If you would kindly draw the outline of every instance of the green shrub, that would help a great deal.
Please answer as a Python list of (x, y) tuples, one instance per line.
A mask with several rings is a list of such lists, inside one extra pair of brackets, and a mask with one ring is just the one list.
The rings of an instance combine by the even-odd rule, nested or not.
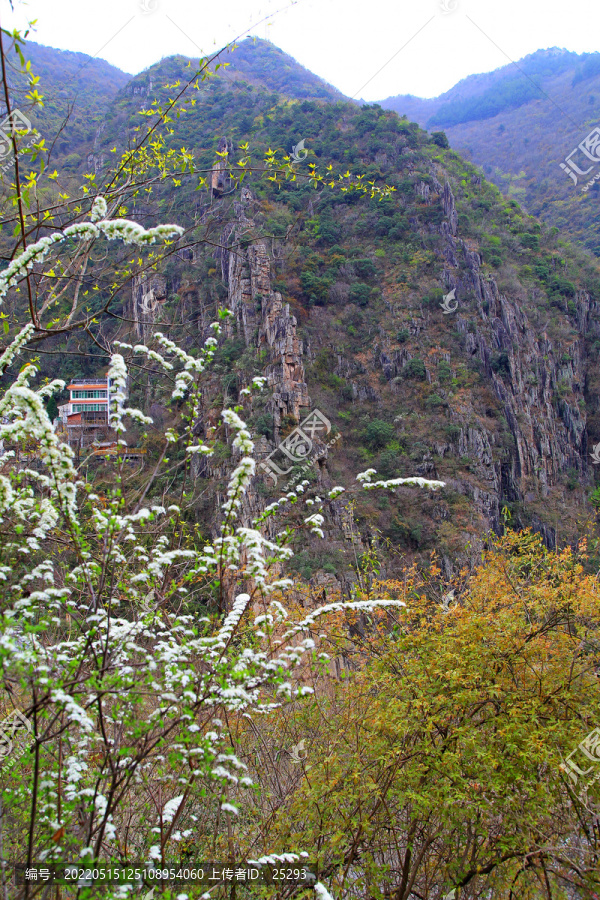
[(255, 433), (266, 437), (269, 439), (273, 438), (274, 431), (273, 416), (265, 413), (258, 415), (255, 421), (254, 428)]
[(375, 419), (368, 424), (363, 433), (363, 439), (369, 448), (374, 451), (382, 449), (393, 439), (395, 433), (394, 426), (380, 419)]
[(529, 233), (521, 234), (520, 241), (524, 248), (535, 250), (540, 250), (540, 242), (539, 235)]
[(404, 377), (422, 381), (426, 379), (426, 368), (424, 362), (419, 358), (412, 358), (402, 371)]
[(438, 364), (437, 370), (438, 380), (443, 381), (450, 380), (452, 376), (452, 371), (449, 363), (444, 360)]
[(508, 354), (506, 352), (494, 353), (491, 360), (491, 367), (494, 372), (501, 375), (510, 375), (510, 362)]
[(454, 424), (449, 424), (444, 427), (444, 433), (446, 437), (449, 441), (457, 440), (460, 435), (461, 431), (460, 427)]
[(398, 477), (402, 474), (400, 470), (401, 468), (399, 453), (397, 449), (390, 447), (382, 452), (380, 456), (376, 467), (378, 474), (380, 474), (385, 478), (393, 478)]
[(438, 131), (431, 134), (431, 139), (433, 143), (440, 147), (444, 149), (448, 149), (450, 145), (447, 137), (444, 131)]
[(578, 487), (579, 483), (579, 473), (574, 469), (570, 469), (567, 474), (567, 479), (566, 486), (569, 491), (573, 491)]
[(370, 258), (353, 259), (352, 264), (358, 276), (362, 278), (370, 278), (374, 276), (376, 272), (375, 265)]
[(438, 306), (443, 301), (444, 293), (443, 289), (435, 288), (430, 291), (423, 299), (423, 305), (429, 308), (434, 308)]
[(408, 523), (403, 521), (396, 515), (384, 533), (388, 537), (394, 542), (418, 548), (421, 542), (423, 527), (422, 523)]
[(63, 168), (73, 169), (73, 170), (78, 168), (81, 162), (81, 156), (76, 153), (70, 153), (63, 161)]
[(289, 565), (291, 570), (296, 572), (307, 581), (318, 571), (321, 570), (331, 574), (337, 574), (340, 570), (340, 561), (334, 553), (326, 551), (312, 551), (304, 550), (295, 554)]
[(335, 245), (340, 240), (341, 234), (341, 227), (331, 219), (322, 217), (318, 229), (320, 242), (329, 245)]
[(567, 297), (573, 297), (576, 293), (576, 288), (574, 284), (562, 276), (555, 275), (550, 280), (548, 286), (552, 294), (556, 294)]
[(438, 395), (439, 394), (434, 393), (427, 397), (425, 404), (426, 408), (430, 409), (434, 409), (446, 406), (448, 406), (448, 402)]
[(353, 284), (349, 292), (350, 300), (353, 302), (358, 303), (358, 305), (362, 307), (366, 306), (372, 293), (372, 289), (369, 285), (362, 283)]
[(245, 342), (242, 338), (234, 338), (228, 340), (216, 351), (215, 355), (216, 361), (229, 367), (241, 356), (246, 347)]
[(310, 269), (305, 269), (300, 276), (303, 292), (315, 305), (324, 305), (328, 298), (329, 289), (333, 282), (332, 276), (318, 276)]
[(409, 337), (409, 331), (406, 329), (401, 329), (397, 334), (396, 338), (399, 343), (403, 343), (407, 341)]

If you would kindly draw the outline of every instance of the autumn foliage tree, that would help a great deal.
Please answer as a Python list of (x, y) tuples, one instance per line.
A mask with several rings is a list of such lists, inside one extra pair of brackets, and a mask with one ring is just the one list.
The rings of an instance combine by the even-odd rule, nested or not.
[(310, 704), (294, 716), (295, 734), (305, 739), (306, 757), (302, 762), (302, 775), (275, 816), (271, 828), (284, 843), (293, 834), (315, 850), (320, 875), (336, 896), (436, 900), (440, 898), (594, 898), (599, 888), (599, 788), (589, 783), (600, 765), (581, 755), (577, 769), (593, 769), (587, 779), (578, 777), (564, 761), (599, 723), (600, 709), (597, 668), (599, 662), (600, 590), (596, 576), (584, 574), (585, 547), (556, 554), (545, 549), (538, 535), (510, 533), (488, 552), (473, 575), (464, 574), (455, 594), (439, 594), (439, 571), (431, 570), (426, 578), (412, 569), (405, 581), (376, 584), (375, 595), (405, 599), (406, 606), (364, 626), (340, 629), (336, 640), (329, 631), (332, 655), (343, 653), (352, 671), (331, 689), (331, 679), (321, 684)]

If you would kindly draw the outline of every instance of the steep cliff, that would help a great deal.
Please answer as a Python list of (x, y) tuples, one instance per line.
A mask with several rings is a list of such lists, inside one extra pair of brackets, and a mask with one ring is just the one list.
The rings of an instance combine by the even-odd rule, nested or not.
[(297, 336), (297, 319), (290, 313), (289, 304), (283, 302), (281, 294), (273, 290), (271, 280), (271, 261), (266, 241), (258, 240), (245, 249), (239, 243), (241, 236), (247, 228), (255, 229), (255, 223), (249, 214), (254, 200), (251, 191), (243, 188), (240, 202), (234, 206), (238, 221), (227, 229), (226, 237), (232, 246), (223, 256), (223, 274), (228, 287), (228, 308), (233, 312), (246, 344), (266, 350), (268, 362), (263, 371), (272, 394), (270, 402), (274, 417), (275, 439), (279, 438), (282, 419), (288, 415), (299, 422), (301, 408), (308, 408), (310, 404), (304, 371), (302, 342)]
[[(498, 457), (494, 433), (480, 423), (467, 425), (465, 420), (474, 410), (468, 406), (451, 406), (461, 430), (458, 442), (458, 454), (473, 456), (477, 461), (476, 475), (483, 485), (470, 490), (466, 481), (463, 485), (480, 511), (485, 526), (500, 530), (500, 506), (508, 501), (531, 504), (535, 516), (534, 529), (543, 531), (548, 544), (555, 545), (555, 528), (540, 521), (545, 501), (568, 469), (576, 469), (583, 484), (593, 485), (593, 477), (587, 460), (586, 413), (583, 398), (586, 354), (584, 336), (589, 331), (590, 311), (597, 306), (586, 291), (577, 292), (577, 333), (571, 333), (566, 340), (553, 340), (545, 327), (540, 330), (517, 299), (500, 292), (495, 278), (483, 272), (481, 256), (456, 235), (456, 209), (450, 186), (445, 184), (442, 200), (449, 227), (441, 227), (446, 262), (443, 277), (448, 289), (453, 289), (460, 305), (455, 318), (456, 327), (464, 337), (464, 348), (469, 357), (479, 359), (514, 438), (514, 448), (503, 462)], [(469, 321), (461, 310), (464, 301), (476, 306), (476, 326), (469, 331)], [(492, 366), (493, 357), (502, 358), (503, 366), (495, 371)]]
[[(569, 468), (577, 471), (583, 484), (591, 486), (594, 480), (586, 459), (586, 416), (581, 400), (585, 379), (585, 341), (593, 302), (586, 292), (577, 293), (579, 332), (576, 338), (557, 342), (530, 320), (516, 299), (501, 292), (495, 278), (483, 271), (481, 255), (458, 235), (458, 216), (454, 195), (448, 180), (443, 187), (433, 174), (431, 190), (418, 187), (417, 194), (430, 205), (440, 205), (444, 218), (438, 228), (441, 242), (437, 252), (442, 262), (441, 280), (458, 301), (454, 321), (467, 361), (479, 360), (496, 408), (483, 415), (478, 400), (464, 392), (447, 402), (448, 421), (455, 430), (454, 440), (436, 440), (414, 461), (413, 474), (445, 479), (449, 490), (468, 498), (471, 508), (471, 526), (464, 535), (469, 545), (468, 557), (479, 553), (486, 531), (502, 531), (502, 509), (516, 508), (514, 523), (541, 531), (548, 546), (556, 546), (556, 523), (549, 520), (546, 502)], [(258, 240), (245, 248), (239, 243), (242, 235), (257, 229), (251, 210), (258, 202), (247, 188), (235, 206), (236, 221), (224, 230), (221, 257), (222, 275), (228, 290), (228, 308), (234, 313), (236, 326), (230, 324), (230, 337), (236, 327), (247, 347), (267, 350), (264, 370), (270, 392), (269, 409), (273, 416), (273, 440), (260, 442), (257, 455), (262, 459), (273, 452), (280, 439), (282, 422), (288, 417), (299, 423), (302, 409), (311, 407), (306, 380), (303, 342), (298, 336), (298, 322), (272, 285), (271, 260), (267, 240)], [(373, 365), (381, 368), (393, 394), (401, 392), (402, 373), (417, 355), (406, 346), (392, 351), (388, 340), (374, 340)], [(339, 502), (330, 508), (330, 538), (340, 550), (353, 534), (363, 551), (366, 543), (355, 529), (352, 512)], [(383, 405), (379, 394), (351, 376), (362, 368), (338, 353), (334, 374), (351, 386), (353, 399)], [(329, 484), (326, 448), (314, 447), (313, 459), (321, 484)], [(444, 476), (443, 458), (469, 459), (467, 471)], [(448, 361), (451, 354), (440, 352), (428, 359), (426, 378), (431, 384), (433, 364)], [(413, 321), (414, 338), (432, 327), (430, 314)], [(265, 504), (254, 490), (251, 495), (247, 514), (255, 514)], [(448, 572), (465, 557), (464, 552), (454, 559), (446, 552), (443, 561)], [(499, 414), (505, 418), (506, 430), (500, 433), (496, 421)], [(437, 514), (442, 522), (447, 519), (442, 506)]]
[[(257, 462), (274, 459), (280, 473), (261, 465), (244, 514), (248, 518), (264, 507), (302, 467), (302, 453), (313, 461), (308, 473), (320, 490), (338, 483), (347, 489), (346, 498), (327, 508), (329, 555), (315, 556), (307, 543), (302, 573), (343, 575), (374, 540), (392, 568), (397, 557), (439, 554), (447, 571), (476, 558), (488, 532), (531, 525), (551, 547), (575, 539), (595, 513), (588, 502), (596, 474), (587, 447), (600, 439), (597, 306), (600, 301), (600, 274), (597, 263), (508, 201), (472, 166), (411, 123), (376, 106), (359, 109), (349, 104), (295, 102), (249, 89), (232, 91), (210, 84), (172, 139), (187, 141), (202, 163), (207, 143), (214, 147), (205, 194), (186, 184), (178, 192), (162, 185), (157, 201), (190, 230), (190, 249), (181, 249), (165, 272), (166, 284), (136, 279), (131, 316), (140, 339), (146, 322), (158, 317), (185, 323), (190, 342), (203, 336), (219, 304), (231, 310), (212, 392), (204, 397), (199, 433), (216, 434), (219, 404), (233, 404), (254, 374), (266, 376), (265, 397), (246, 411), (257, 442)], [(242, 123), (249, 128), (253, 160), (272, 147), (284, 153), (302, 138), (310, 156), (296, 163), (294, 180), (270, 182), (251, 172), (240, 190), (227, 172), (247, 150), (237, 149)], [(402, 487), (389, 498), (357, 492), (355, 475), (371, 467), (387, 478), (422, 474), (447, 483), (436, 496)], [(386, 199), (343, 192), (347, 172), (394, 188)], [(227, 433), (219, 456), (195, 467), (194, 475), (223, 481), (236, 460), (226, 457)], [(330, 429), (301, 446), (297, 426), (313, 411)], [(319, 169), (332, 165), (332, 182), (316, 190), (308, 175), (311, 162)], [(217, 131), (209, 125), (217, 111), (223, 118)], [(299, 445), (296, 455), (289, 452), (288, 439)]]

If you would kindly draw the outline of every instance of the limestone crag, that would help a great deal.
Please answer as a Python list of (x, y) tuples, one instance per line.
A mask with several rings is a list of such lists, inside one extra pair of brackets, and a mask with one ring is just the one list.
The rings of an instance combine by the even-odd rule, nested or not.
[[(467, 251), (463, 244), (464, 274), (457, 278), (447, 269), (448, 282), (457, 288), (457, 296), (473, 294), (477, 303), (478, 317), (475, 331), (469, 333), (467, 320), (458, 311), (456, 325), (465, 337), (465, 346), (468, 354), (479, 358), (500, 402), (516, 444), (516, 453), (512, 462), (513, 481), (519, 494), (523, 494), (530, 479), (534, 479), (543, 498), (568, 468), (575, 468), (587, 476), (585, 436), (585, 413), (577, 402), (581, 398), (585, 377), (583, 366), (584, 352), (582, 336), (567, 345), (555, 345), (546, 332), (538, 333), (515, 299), (502, 294), (493, 278), (486, 279), (481, 275), (479, 254)], [(495, 354), (503, 354), (503, 368), (495, 372), (491, 362)], [(569, 394), (558, 401), (562, 390)], [(560, 362), (568, 353), (569, 363)]]
[(244, 248), (240, 241), (241, 236), (254, 229), (254, 221), (251, 216), (253, 197), (249, 189), (244, 189), (239, 203), (234, 204), (238, 221), (224, 232), (222, 244), (226, 249), (221, 255), (221, 263), (228, 289), (228, 308), (235, 314), (239, 331), (243, 336), (245, 344), (267, 352), (267, 364), (264, 370), (268, 385), (272, 392), (271, 404), (274, 417), (275, 437), (277, 442), (282, 421), (285, 416), (293, 416), (297, 422), (301, 417), (301, 408), (310, 406), (303, 361), (304, 347), (297, 334), (297, 319), (290, 313), (289, 304), (284, 303), (280, 293), (271, 288), (271, 258), (266, 242), (261, 239)]
[[(461, 428), (457, 450), (459, 456), (468, 456), (475, 461), (471, 471), (478, 485), (464, 479), (459, 489), (473, 499), (485, 526), (500, 530), (500, 511), (506, 502), (530, 503), (540, 501), (539, 511), (532, 514), (529, 521), (551, 547), (555, 541), (555, 528), (544, 520), (543, 501), (569, 470), (578, 470), (581, 482), (591, 485), (593, 481), (586, 458), (586, 420), (584, 404), (580, 403), (585, 385), (585, 358), (584, 335), (588, 329), (593, 302), (584, 291), (576, 296), (578, 333), (561, 342), (551, 339), (546, 329), (538, 330), (521, 308), (517, 292), (501, 292), (494, 277), (482, 273), (480, 255), (456, 235), (458, 219), (452, 191), (447, 181), (440, 197), (446, 219), (438, 228), (444, 240), (441, 256), (443, 265), (442, 280), (448, 290), (454, 289), (460, 305), (453, 319), (457, 329), (463, 335), (466, 358), (478, 358), (498, 401), (515, 444), (507, 453), (498, 446), (494, 431), (486, 426), (484, 417), (454, 401), (450, 402), (452, 421)], [(381, 351), (379, 362), (389, 380), (409, 362), (409, 354), (402, 350), (392, 354)], [(477, 312), (473, 328), (473, 304)]]
[(211, 193), (214, 198), (220, 198), (230, 185), (230, 180), (227, 169), (227, 159), (233, 148), (232, 142), (225, 138), (221, 138), (218, 144), (217, 151), (221, 156), (213, 166), (211, 174)]
[(304, 380), (304, 368), (302, 360), (303, 346), (296, 333), (297, 322), (294, 316), (290, 314), (289, 305), (283, 303), (281, 294), (273, 292), (265, 302), (263, 297), (263, 313), (261, 327), (259, 331), (259, 346), (266, 345), (270, 351), (270, 358), (275, 360), (264, 369), (268, 385), (273, 391), (275, 435), (279, 437), (279, 430), (283, 416), (290, 415), (298, 422), (301, 417), (301, 408), (311, 405), (307, 386)]

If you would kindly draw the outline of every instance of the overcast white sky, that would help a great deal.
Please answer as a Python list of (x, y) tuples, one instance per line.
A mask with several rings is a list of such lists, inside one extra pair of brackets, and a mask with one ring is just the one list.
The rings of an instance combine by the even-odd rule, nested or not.
[(23, 27), (29, 20), (38, 19), (33, 40), (57, 48), (75, 50), (102, 58), (126, 72), (137, 73), (165, 56), (179, 53), (192, 56), (210, 52), (245, 32), (268, 39), (348, 95), (373, 101), (404, 92), (430, 98), (442, 93), (468, 74), (492, 70), (540, 48), (557, 46), (580, 52), (600, 50), (600, 4), (584, 0), (473, 0), (263, 0), (55, 0), (15, 0), (14, 15), (7, 0), (0, 0), (2, 27)]

